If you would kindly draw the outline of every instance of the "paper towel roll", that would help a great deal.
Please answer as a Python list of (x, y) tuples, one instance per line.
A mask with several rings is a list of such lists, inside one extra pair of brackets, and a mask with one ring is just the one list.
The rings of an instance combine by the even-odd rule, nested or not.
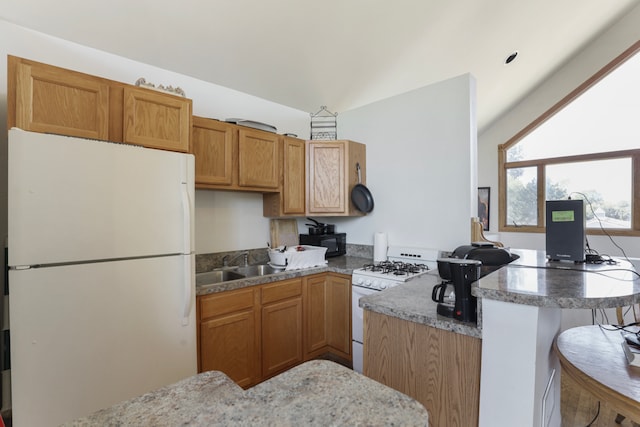
[(374, 251), (373, 258), (374, 262), (379, 262), (387, 260), (387, 251), (388, 245), (387, 234), (382, 232), (376, 232), (374, 236)]

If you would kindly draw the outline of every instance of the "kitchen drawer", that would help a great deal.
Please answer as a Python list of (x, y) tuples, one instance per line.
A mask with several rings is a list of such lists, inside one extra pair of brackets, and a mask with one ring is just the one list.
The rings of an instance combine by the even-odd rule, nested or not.
[(208, 295), (200, 298), (200, 319), (204, 319), (208, 318), (252, 308), (254, 305), (254, 298), (255, 288), (246, 288), (233, 291), (228, 291), (217, 294)]
[(292, 279), (262, 286), (262, 304), (266, 304), (300, 295), (302, 294), (302, 279)]

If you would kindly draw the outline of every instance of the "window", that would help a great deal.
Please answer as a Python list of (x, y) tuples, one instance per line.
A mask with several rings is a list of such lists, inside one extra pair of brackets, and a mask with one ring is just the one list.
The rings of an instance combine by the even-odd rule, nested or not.
[(609, 233), (623, 235), (640, 235), (640, 175), (640, 102), (640, 42), (638, 42), (517, 135), (499, 148), (500, 197), (507, 202), (500, 206), (500, 231), (545, 232), (545, 200), (571, 199), (585, 199), (587, 232), (591, 234)]

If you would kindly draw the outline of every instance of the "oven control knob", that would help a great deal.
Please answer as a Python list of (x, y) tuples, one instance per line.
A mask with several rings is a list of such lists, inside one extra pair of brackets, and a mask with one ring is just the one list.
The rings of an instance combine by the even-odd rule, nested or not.
[(355, 280), (355, 284), (358, 285), (362, 285), (363, 283), (363, 278), (359, 277)]
[(367, 279), (366, 281), (365, 279), (364, 285), (367, 287), (371, 287), (372, 285), (372, 284), (371, 280)]
[(381, 282), (378, 284), (378, 288), (382, 290), (386, 289), (387, 288), (387, 284), (383, 282)]

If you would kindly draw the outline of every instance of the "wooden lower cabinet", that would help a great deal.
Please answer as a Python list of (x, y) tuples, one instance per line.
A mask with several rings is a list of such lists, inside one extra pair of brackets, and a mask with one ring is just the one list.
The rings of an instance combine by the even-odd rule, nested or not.
[(351, 276), (332, 273), (322, 273), (306, 277), (290, 279), (197, 297), (198, 339), (198, 371), (220, 370), (244, 388), (248, 388), (303, 362), (329, 353), (341, 360), (351, 363)]
[(481, 339), (468, 336), (411, 322), (365, 310), (364, 315), (364, 375), (413, 397), (425, 406), (429, 413), (430, 426), (478, 426), (480, 386), (481, 348)]
[(209, 295), (198, 298), (198, 358), (198, 371), (220, 370), (226, 374), (239, 385), (246, 388), (260, 382), (260, 342), (259, 289), (253, 288), (246, 288), (238, 290)]
[(262, 286), (262, 377), (265, 379), (303, 362), (302, 341), (302, 279), (293, 279)]
[(305, 360), (309, 360), (326, 353), (332, 353), (348, 362), (352, 361), (351, 348), (351, 276), (331, 273), (309, 276), (303, 278), (305, 309)]

